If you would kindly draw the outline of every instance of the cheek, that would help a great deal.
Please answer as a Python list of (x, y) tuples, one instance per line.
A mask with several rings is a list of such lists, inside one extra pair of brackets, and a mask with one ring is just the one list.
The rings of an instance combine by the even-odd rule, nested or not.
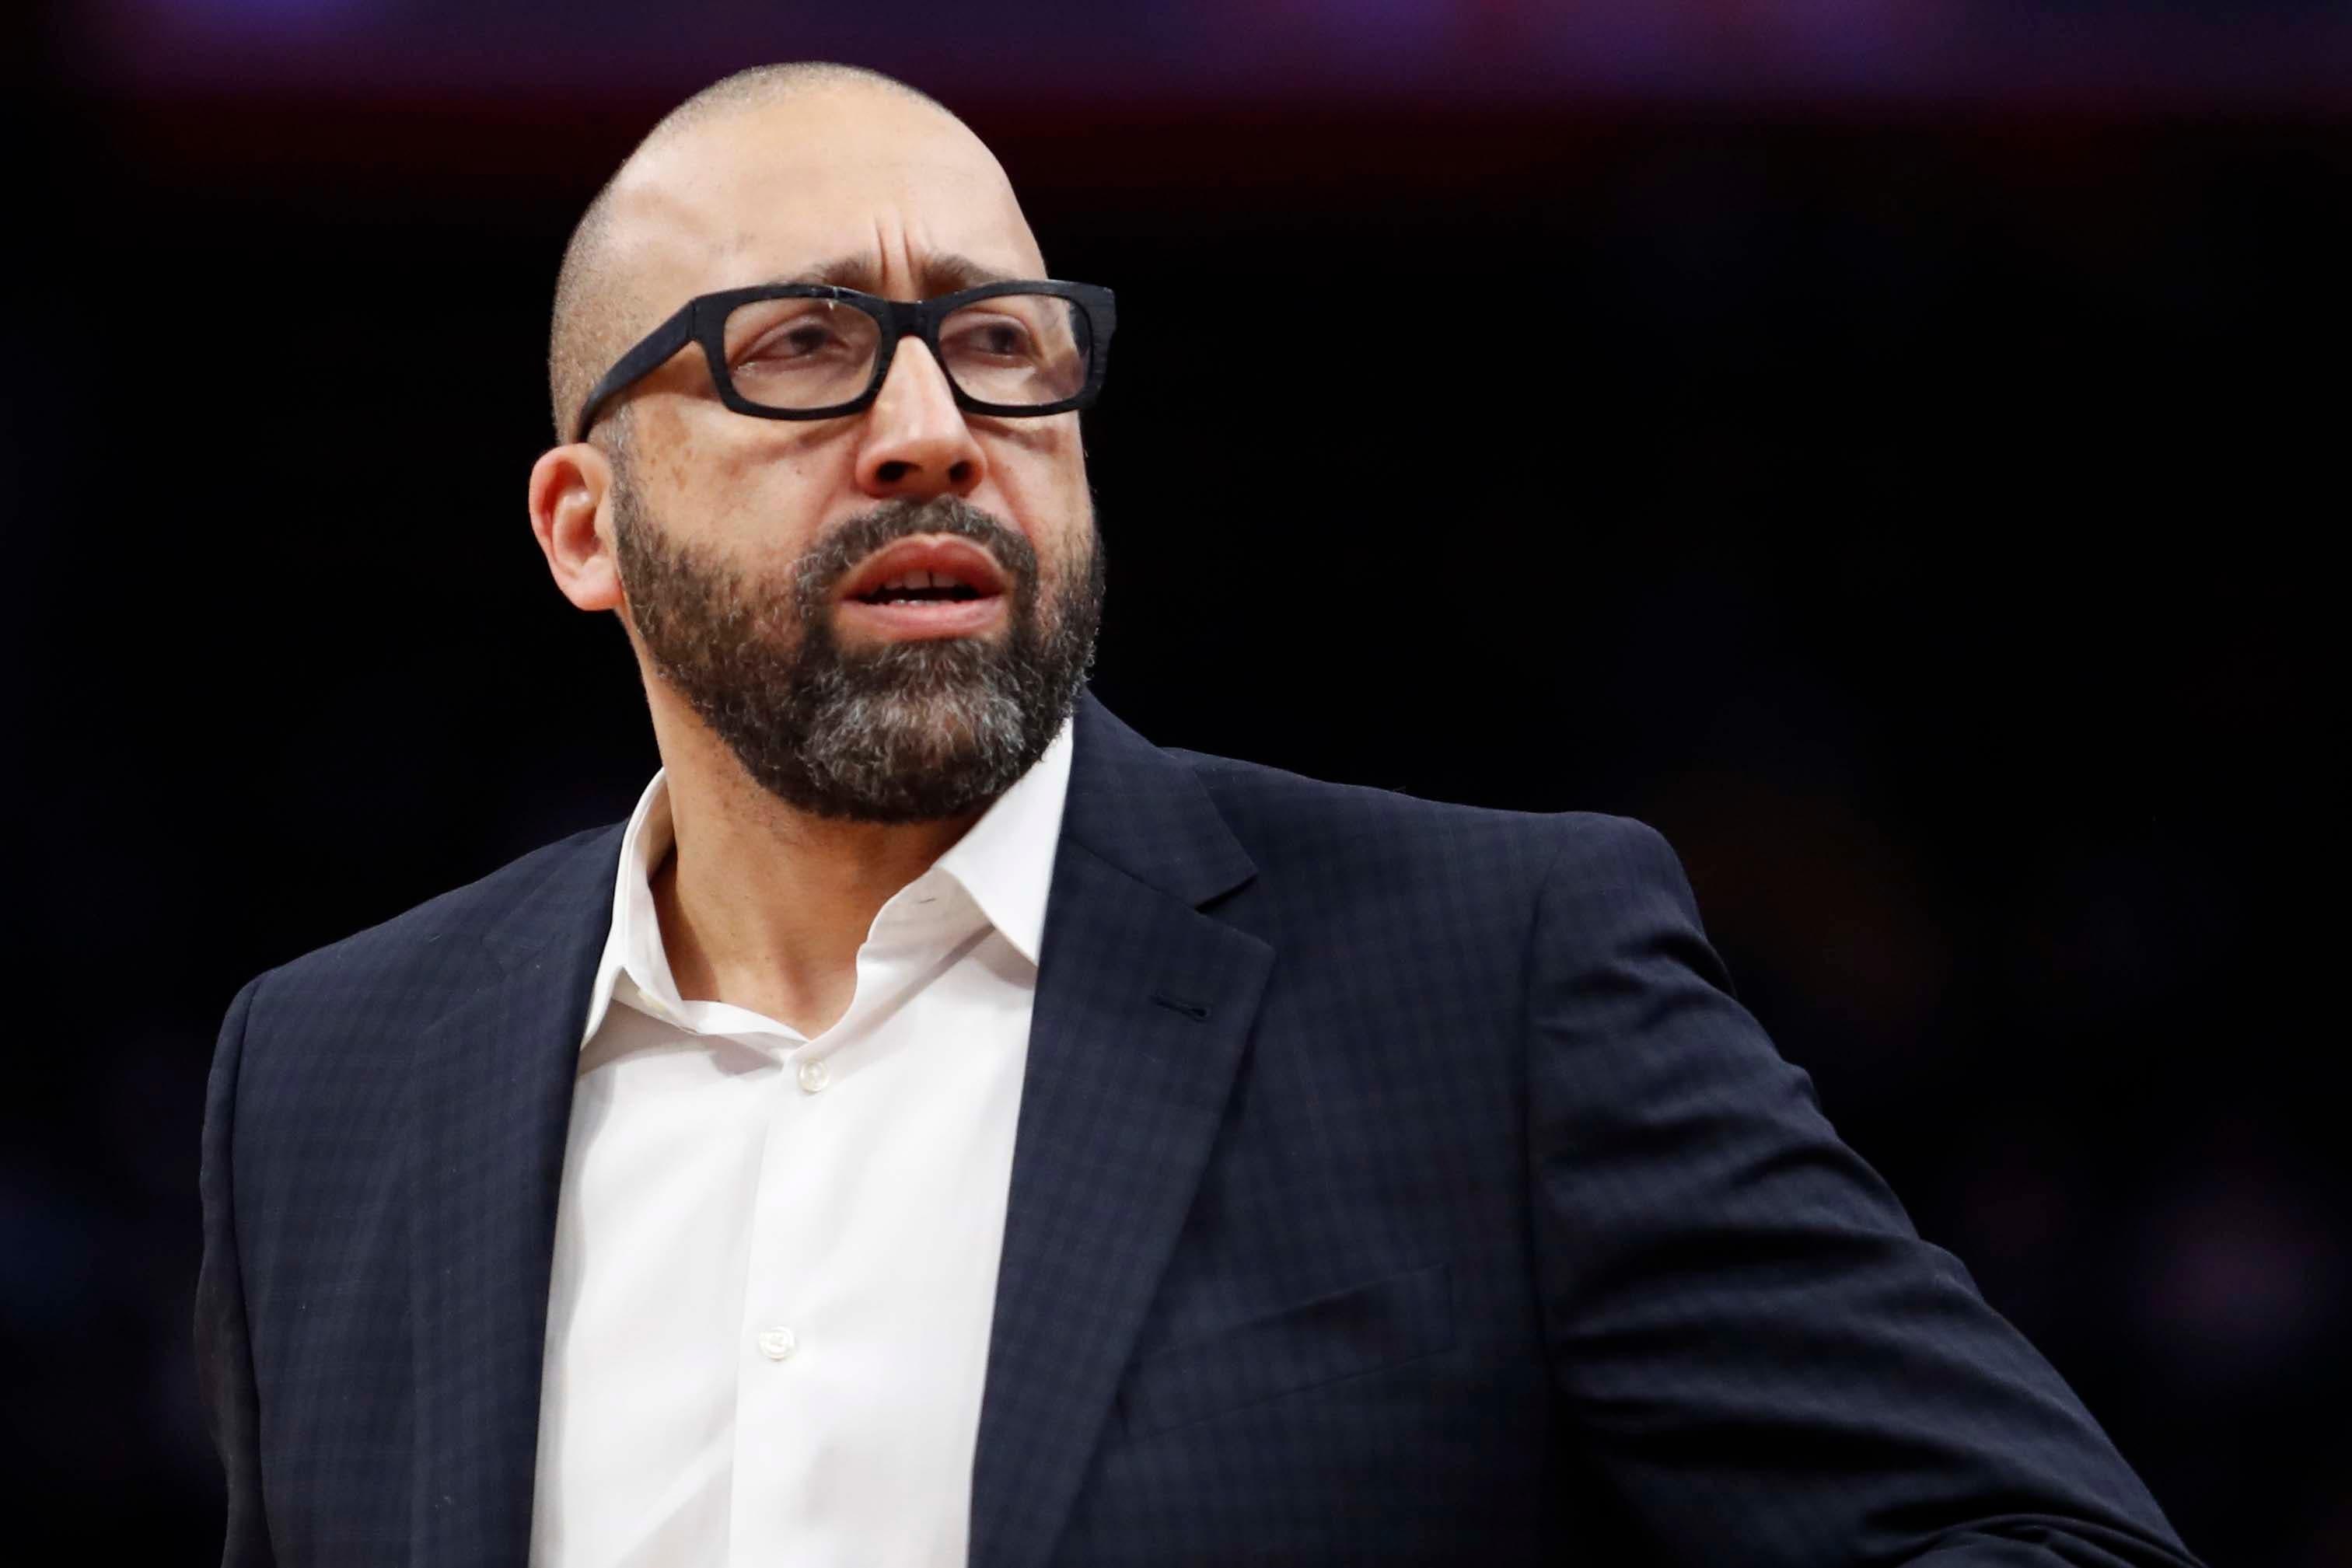
[[(991, 473), (1007, 510), (1007, 519), (1025, 532), (1041, 554), (1062, 562), (1081, 559), (1093, 523), (1084, 459), (1073, 414), (1067, 430), (1039, 431), (1035, 439), (1008, 443), (992, 455)], [(1060, 425), (1058, 418), (1035, 423)]]
[(738, 552), (742, 559), (793, 558), (807, 547), (821, 520), (844, 494), (854, 494), (854, 446), (829, 427), (756, 421), (722, 413), (748, 430), (726, 426), (715, 431), (680, 430), (657, 465), (667, 517), (677, 533)]
[(636, 407), (630, 444), (633, 458), (646, 473), (673, 495), (688, 494), (693, 477), (702, 467), (702, 435), (698, 421), (688, 418), (674, 399), (646, 399)]

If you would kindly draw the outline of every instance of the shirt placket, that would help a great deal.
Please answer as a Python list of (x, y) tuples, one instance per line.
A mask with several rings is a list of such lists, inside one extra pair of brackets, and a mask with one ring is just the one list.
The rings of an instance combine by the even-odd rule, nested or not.
[(737, 1391), (729, 1561), (742, 1567), (830, 1560), (824, 1544), (854, 1520), (857, 1500), (827, 1490), (824, 1478), (840, 1473), (839, 1454), (856, 1448), (857, 1392), (840, 1383), (842, 1335), (859, 1333), (860, 1325), (831, 1306), (845, 1246), (839, 1216), (848, 1208), (835, 1185), (853, 1176), (859, 1126), (888, 1113), (844, 1092), (856, 1071), (856, 1059), (880, 1016), (940, 960), (953, 918), (940, 908), (948, 894), (926, 878), (887, 904), (858, 954), (856, 987), (849, 1008), (831, 1030), (779, 1053), (751, 1214), (740, 1322), (733, 1351)]

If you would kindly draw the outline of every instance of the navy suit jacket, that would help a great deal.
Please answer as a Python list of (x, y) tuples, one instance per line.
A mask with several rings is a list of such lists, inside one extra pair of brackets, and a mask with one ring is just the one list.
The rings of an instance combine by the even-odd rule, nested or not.
[[(1822, 1120), (1809, 1083), (1733, 998), (1672, 851), (1636, 822), (1449, 807), (1151, 746), (1087, 697), (1082, 706), (1038, 980), (971, 1488), (974, 1565), (1241, 1563), (2189, 1563), (2141, 1484), (2050, 1366), (1980, 1299), (1957, 1260), (1917, 1239), (1893, 1195)], [(202, 1378), (228, 1482), (228, 1564), (521, 1564), (527, 1554), (553, 1228), (579, 1041), (610, 915), (620, 828), (577, 836), (247, 985), (227, 1014), (210, 1084), (201, 1176), (206, 1242), (196, 1311)]]

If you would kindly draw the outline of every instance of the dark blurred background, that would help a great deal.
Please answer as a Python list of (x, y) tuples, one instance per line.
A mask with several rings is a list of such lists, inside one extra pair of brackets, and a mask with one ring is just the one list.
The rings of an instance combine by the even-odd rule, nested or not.
[(527, 533), (523, 480), (547, 431), (544, 319), (560, 248), (587, 196), (666, 107), (731, 68), (791, 57), (867, 62), (938, 94), (1001, 150), (1056, 272), (1118, 289), (1119, 356), (1087, 435), (1113, 579), (1097, 691), (1153, 739), (1442, 799), (1643, 817), (1678, 845), (1742, 991), (1846, 1135), (2075, 1385), (2198, 1550), (2221, 1565), (2352, 1563), (2344, 1115), (2326, 1065), (2340, 1051), (2336, 646), (2352, 245), (2352, 16), (2338, 0), (1307, 0), (813, 6), (606, 0), (104, 0), (9, 19), (13, 296), (0, 314), (9, 665), (16, 1061), (0, 1124), (1, 1470), (29, 1500), (10, 1536), (95, 1559), (199, 1563), (218, 1549), (219, 1481), (194, 1398), (189, 1338), (201, 1087), (220, 1014), (245, 978), (629, 806), (656, 761), (619, 630), (561, 601)]

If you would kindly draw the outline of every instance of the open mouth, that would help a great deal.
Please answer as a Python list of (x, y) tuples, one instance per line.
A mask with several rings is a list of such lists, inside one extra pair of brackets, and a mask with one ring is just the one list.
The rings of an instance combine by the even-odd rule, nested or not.
[(978, 587), (950, 575), (929, 571), (908, 572), (866, 592), (853, 596), (858, 602), (870, 604), (971, 601), (983, 596)]
[(988, 551), (972, 541), (957, 537), (932, 535), (900, 539), (875, 553), (849, 576), (836, 596), (842, 607), (874, 632), (890, 635), (944, 635), (980, 631), (992, 624), (1003, 612), (1009, 586), (1005, 573)]

